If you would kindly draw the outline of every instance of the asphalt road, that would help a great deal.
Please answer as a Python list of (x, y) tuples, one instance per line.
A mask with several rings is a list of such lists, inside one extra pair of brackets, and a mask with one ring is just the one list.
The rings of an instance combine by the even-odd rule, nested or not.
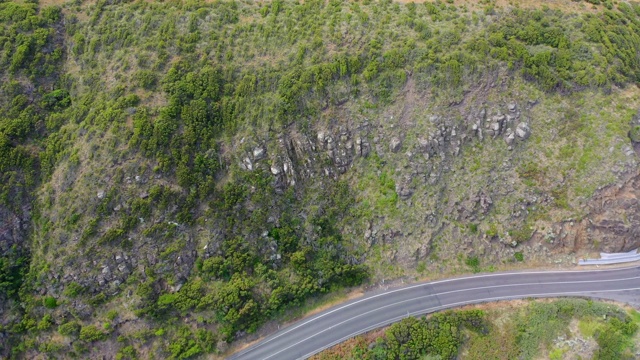
[(415, 316), (468, 304), (508, 299), (535, 297), (584, 296), (617, 299), (633, 299), (640, 298), (640, 266), (626, 268), (598, 270), (560, 271), (536, 271), (487, 274), (422, 283), (404, 287), (369, 293), (363, 297), (341, 304), (308, 318), (303, 319), (262, 340), (250, 347), (230, 356), (228, 360), (282, 360), (307, 358), (325, 349), (359, 334), (390, 324), (408, 316)]

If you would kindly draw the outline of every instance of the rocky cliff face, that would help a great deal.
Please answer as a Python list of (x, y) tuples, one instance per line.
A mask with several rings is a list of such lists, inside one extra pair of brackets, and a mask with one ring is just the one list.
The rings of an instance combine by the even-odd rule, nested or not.
[[(545, 104), (538, 109), (538, 100), (501, 98), (500, 100), (478, 100), (459, 106), (433, 108), (407, 123), (390, 114), (381, 119), (353, 118), (347, 121), (335, 121), (324, 127), (305, 132), (293, 130), (280, 136), (276, 142), (263, 142), (233, 159), (247, 172), (261, 167), (270, 172), (280, 192), (301, 182), (309, 183), (321, 178), (334, 179), (361, 172), (368, 156), (378, 159), (387, 167), (395, 168), (393, 179), (399, 203), (394, 206), (409, 215), (399, 220), (390, 215), (368, 217), (353, 229), (355, 238), (362, 238), (370, 250), (379, 245), (394, 248), (387, 253), (387, 261), (409, 267), (435, 256), (453, 258), (461, 254), (484, 257), (489, 262), (512, 261), (515, 253), (520, 251), (529, 259), (544, 262), (559, 258), (572, 263), (579, 254), (592, 251), (625, 251), (638, 246), (637, 161), (626, 139), (617, 139), (623, 159), (609, 169), (599, 169), (619, 180), (601, 189), (586, 203), (566, 191), (568, 184), (582, 181), (568, 178), (571, 164), (563, 176), (545, 175), (554, 165), (544, 165), (545, 159), (536, 160), (537, 154), (528, 154), (536, 145), (528, 142), (549, 141), (549, 137), (557, 137), (561, 128), (547, 125), (553, 121), (539, 117), (548, 111)], [(478, 157), (477, 162), (488, 161), (489, 172), (475, 173), (470, 158)], [(603, 183), (599, 174), (588, 181)], [(569, 202), (558, 210), (561, 201)]]
[(319, 177), (337, 180), (340, 175), (346, 173), (351, 167), (355, 159), (359, 157), (365, 157), (371, 152), (371, 147), (367, 139), (370, 131), (367, 122), (352, 129), (343, 125), (332, 127), (309, 134), (296, 131), (281, 134), (275, 143), (270, 143), (271, 147), (268, 151), (264, 145), (257, 145), (251, 148), (246, 153), (234, 154), (240, 168), (247, 171), (253, 171), (259, 168), (272, 173), (277, 189), (281, 191), (287, 187), (296, 185), (298, 181), (308, 181), (314, 178)]
[[(296, 130), (292, 130), (279, 136), (277, 142), (267, 149), (264, 144), (249, 146), (246, 152), (234, 155), (235, 160), (241, 169), (248, 171), (262, 168), (271, 172), (279, 186), (294, 186), (297, 179), (311, 179), (318, 176), (336, 179), (351, 168), (355, 159), (359, 157), (367, 157), (372, 151), (378, 156), (390, 155), (404, 151), (409, 161), (408, 166), (414, 167), (404, 178), (409, 181), (401, 181), (397, 189), (399, 196), (406, 200), (413, 192), (407, 187), (414, 175), (422, 176), (433, 184), (437, 182), (439, 174), (447, 165), (447, 159), (459, 156), (462, 148), (474, 142), (482, 142), (486, 138), (490, 140), (503, 139), (509, 150), (513, 150), (518, 143), (526, 141), (531, 134), (530, 126), (515, 102), (509, 102), (504, 109), (479, 104), (468, 112), (463, 111), (457, 115), (430, 115), (424, 120), (430, 129), (427, 133), (418, 135), (411, 142), (404, 140), (407, 136), (415, 136), (410, 129), (400, 129), (390, 132), (383, 130), (383, 119), (374, 122), (367, 119), (353, 120), (335, 120), (333, 124), (317, 130), (304, 133)], [(523, 106), (527, 111), (536, 104), (533, 100)], [(242, 148), (245, 141), (243, 137), (233, 148)], [(392, 115), (388, 122), (394, 123)]]
[(640, 172), (636, 172), (628, 174), (623, 181), (606, 187), (598, 191), (588, 205), (588, 213), (581, 219), (573, 219), (553, 224), (552, 228), (547, 232), (538, 232), (533, 236), (532, 241), (538, 241), (552, 248), (561, 249), (566, 252), (578, 252), (582, 250), (592, 250), (606, 252), (624, 252), (640, 248)]
[(6, 253), (14, 246), (21, 247), (25, 245), (28, 226), (30, 221), (29, 205), (23, 206), (21, 214), (17, 214), (5, 207), (0, 206), (0, 257)]

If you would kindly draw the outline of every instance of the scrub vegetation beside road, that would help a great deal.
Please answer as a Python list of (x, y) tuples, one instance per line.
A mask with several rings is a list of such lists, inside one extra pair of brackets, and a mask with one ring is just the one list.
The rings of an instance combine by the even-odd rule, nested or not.
[(638, 327), (640, 323), (640, 313), (632, 309), (623, 309), (614, 304), (580, 299), (560, 299), (505, 302), (440, 313), (418, 319), (408, 318), (387, 328), (357, 337), (314, 356), (312, 360), (364, 359), (368, 360), (399, 359), (471, 359), (475, 360), (498, 359), (536, 359), (543, 358), (556, 360), (565, 359), (636, 359), (640, 350), (638, 343)]

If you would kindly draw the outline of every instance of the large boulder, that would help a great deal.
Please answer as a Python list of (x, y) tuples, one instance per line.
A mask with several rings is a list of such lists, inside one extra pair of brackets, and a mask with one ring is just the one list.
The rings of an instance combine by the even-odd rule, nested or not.
[(519, 123), (515, 131), (515, 132), (517, 136), (520, 140), (526, 140), (530, 136), (531, 132), (530, 128), (528, 124), (524, 122), (520, 122), (522, 123)]
[(397, 137), (393, 137), (390, 142), (389, 147), (389, 149), (393, 152), (397, 152), (401, 149), (402, 143), (402, 141)]

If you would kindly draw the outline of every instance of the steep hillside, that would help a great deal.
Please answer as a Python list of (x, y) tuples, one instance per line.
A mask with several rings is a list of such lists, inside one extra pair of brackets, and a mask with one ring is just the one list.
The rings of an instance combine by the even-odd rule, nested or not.
[(525, 266), (571, 265), (580, 257), (599, 250), (624, 251), (638, 247), (640, 226), (638, 153), (640, 149), (640, 89), (640, 5), (632, 2), (549, 2), (549, 6), (488, 1), (404, 3), (385, 1), (287, 1), (143, 2), (79, 0), (53, 5), (1, 1), (0, 180), (0, 355), (18, 357), (187, 357), (224, 353), (235, 340), (251, 339), (260, 326), (321, 295), (355, 285), (373, 285), (386, 280)]

